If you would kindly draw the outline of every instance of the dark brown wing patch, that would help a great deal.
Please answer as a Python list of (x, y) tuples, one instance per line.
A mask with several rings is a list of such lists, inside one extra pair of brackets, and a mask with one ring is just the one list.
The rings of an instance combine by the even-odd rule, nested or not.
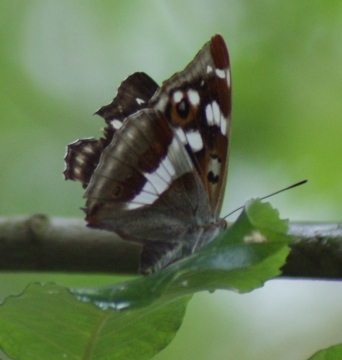
[(168, 120), (173, 126), (177, 134), (186, 148), (201, 178), (209, 199), (212, 212), (214, 217), (218, 217), (220, 212), (225, 188), (228, 156), (228, 151), (231, 117), (231, 89), (230, 66), (227, 49), (223, 39), (220, 35), (215, 35), (199, 52), (191, 63), (182, 71), (175, 74), (163, 83), (161, 87), (152, 98), (149, 106), (164, 112)]

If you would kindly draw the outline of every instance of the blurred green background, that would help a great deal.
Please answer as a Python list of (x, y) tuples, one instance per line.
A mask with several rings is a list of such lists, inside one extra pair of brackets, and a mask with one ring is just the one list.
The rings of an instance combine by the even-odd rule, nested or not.
[[(79, 209), (83, 204), (81, 185), (62, 180), (63, 160), (66, 144), (78, 138), (100, 136), (101, 118), (91, 116), (101, 106), (110, 102), (122, 80), (134, 71), (144, 71), (159, 83), (184, 67), (215, 32), (222, 34), (228, 46), (232, 65), (233, 87), (233, 121), (229, 173), (223, 213), (233, 210), (252, 197), (261, 196), (303, 179), (309, 179), (309, 184), (270, 199), (271, 203), (278, 208), (282, 217), (293, 220), (339, 221), (342, 213), (342, 163), (341, 158), (342, 120), (342, 3), (338, 1), (208, 1), (181, 0), (125, 1), (32, 1), (2, 0), (0, 4), (0, 168), (0, 216), (31, 214), (41, 212), (56, 216), (83, 217)], [(304, 359), (318, 349), (342, 341), (342, 292), (341, 283), (281, 280), (268, 282), (265, 287), (245, 296), (219, 290), (214, 294), (201, 293), (195, 296), (190, 305), (183, 325), (174, 342), (155, 358), (159, 360), (172, 359)], [(29, 281), (55, 281), (62, 284), (93, 285), (113, 282), (113, 277), (90, 277), (32, 274), (0, 274), (0, 298), (20, 292)]]

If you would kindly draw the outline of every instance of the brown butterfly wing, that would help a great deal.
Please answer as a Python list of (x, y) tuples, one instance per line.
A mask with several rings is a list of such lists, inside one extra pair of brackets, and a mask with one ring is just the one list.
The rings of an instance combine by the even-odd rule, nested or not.
[(111, 143), (102, 153), (100, 162), (94, 172), (84, 195), (87, 200), (85, 209), (88, 226), (114, 231), (124, 239), (136, 242), (144, 245), (141, 257), (140, 272), (147, 273), (157, 270), (183, 257), (191, 254), (196, 248), (209, 240), (225, 226), (224, 221), (217, 222), (213, 219), (202, 182), (185, 148), (162, 113), (153, 109), (143, 109), (125, 119), (123, 125), (115, 134)]
[(231, 115), (231, 87), (230, 66), (228, 52), (223, 39), (220, 35), (215, 35), (199, 52), (191, 63), (182, 71), (175, 74), (163, 84), (153, 97), (149, 106), (163, 112), (183, 143), (196, 167), (208, 196), (212, 214), (216, 219), (219, 215), (223, 199), (226, 181)]
[(230, 124), (230, 78), (228, 54), (223, 39), (217, 34), (202, 49), (184, 71), (176, 74), (164, 83), (161, 89), (145, 74), (137, 73), (126, 79), (121, 85), (112, 103), (101, 108), (97, 113), (106, 120), (107, 125), (104, 129), (105, 139), (83, 139), (69, 145), (66, 158), (67, 168), (64, 173), (66, 178), (81, 181), (86, 190), (84, 197), (88, 199), (85, 210), (88, 226), (115, 231), (125, 239), (144, 244), (141, 262), (141, 271), (145, 273), (159, 269), (178, 259), (188, 255), (210, 240), (226, 226), (224, 220), (217, 219), (221, 206), (225, 183)]
[(142, 109), (146, 108), (151, 98), (158, 88), (158, 86), (147, 74), (140, 72), (136, 72), (130, 76), (121, 83), (116, 95), (111, 103), (100, 108), (95, 114), (104, 118), (107, 124), (102, 130), (104, 137), (99, 139), (91, 138), (78, 140), (68, 145), (65, 157), (66, 168), (64, 171), (64, 176), (66, 180), (74, 180), (82, 183), (83, 189), (88, 186), (91, 177), (100, 160), (101, 155), (103, 151), (111, 142), (115, 133), (121, 126), (126, 117)]

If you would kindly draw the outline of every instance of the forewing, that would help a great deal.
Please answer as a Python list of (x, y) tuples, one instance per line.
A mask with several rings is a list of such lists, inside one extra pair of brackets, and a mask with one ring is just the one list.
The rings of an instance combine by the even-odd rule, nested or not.
[(152, 98), (149, 106), (163, 112), (186, 148), (199, 174), (208, 196), (212, 214), (217, 218), (221, 209), (225, 187), (228, 162), (228, 152), (231, 117), (231, 85), (230, 66), (228, 52), (223, 39), (220, 35), (215, 35), (199, 52), (191, 63), (182, 71), (173, 75), (170, 79), (164, 82), (162, 86)]

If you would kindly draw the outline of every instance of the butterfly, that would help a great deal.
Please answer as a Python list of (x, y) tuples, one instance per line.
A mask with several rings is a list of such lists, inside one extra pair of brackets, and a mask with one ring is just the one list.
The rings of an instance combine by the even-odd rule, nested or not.
[(105, 119), (106, 125), (102, 130), (104, 135), (99, 139), (91, 138), (78, 140), (68, 145), (65, 159), (64, 178), (81, 182), (85, 191), (86, 204), (84, 209), (88, 226), (113, 231), (125, 240), (142, 244), (140, 272), (146, 274), (159, 270), (170, 264), (191, 254), (215, 238), (226, 226), (225, 220), (219, 217), (225, 188), (228, 160), (228, 152), (231, 118), (231, 80), (229, 56), (224, 40), (220, 35), (215, 35), (204, 46), (182, 72), (175, 73), (159, 87), (146, 73), (136, 72), (121, 83), (116, 95), (110, 104), (102, 107), (95, 113)]

